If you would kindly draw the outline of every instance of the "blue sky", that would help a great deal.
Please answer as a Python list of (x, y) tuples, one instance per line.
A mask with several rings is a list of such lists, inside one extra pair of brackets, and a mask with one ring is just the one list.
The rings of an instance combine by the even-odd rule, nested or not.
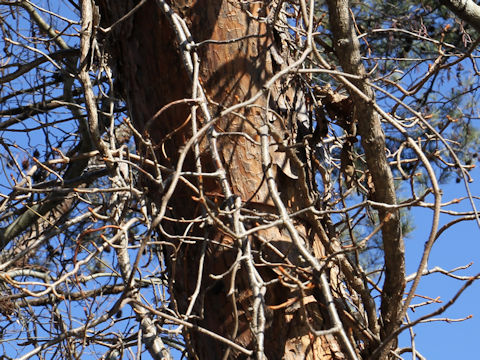
[[(421, 324), (414, 328), (415, 338), (417, 349), (428, 359), (473, 359), (478, 358), (478, 344), (480, 325), (480, 308), (477, 303), (480, 296), (480, 283), (476, 282), (464, 292), (455, 304), (439, 317), (456, 319), (473, 315), (471, 319), (461, 322), (436, 322)], [(442, 234), (433, 247), (429, 262), (429, 269), (438, 266), (446, 270), (452, 269), (473, 262), (471, 267), (455, 274), (465, 276), (474, 275), (480, 272), (480, 242), (479, 229), (475, 221), (470, 221), (455, 225)], [(434, 274), (423, 277), (416, 294), (440, 299), (442, 303), (418, 308), (415, 313), (408, 312), (412, 319), (435, 310), (449, 300), (464, 283), (441, 274)], [(416, 272), (430, 229), (432, 211), (416, 208), (412, 213), (415, 226), (415, 231), (406, 240), (406, 255), (407, 275)], [(443, 202), (466, 195), (464, 185), (452, 182), (442, 186), (444, 191)], [(473, 196), (480, 194), (480, 169), (472, 170), (472, 175), (476, 180), (470, 185)], [(448, 209), (459, 211), (467, 211), (471, 210), (469, 202), (463, 202)], [(409, 335), (406, 331), (401, 337), (401, 344), (409, 347)], [(440, 227), (454, 217), (442, 215)], [(423, 299), (416, 298), (412, 303), (421, 303)], [(406, 355), (406, 359), (411, 358)]]

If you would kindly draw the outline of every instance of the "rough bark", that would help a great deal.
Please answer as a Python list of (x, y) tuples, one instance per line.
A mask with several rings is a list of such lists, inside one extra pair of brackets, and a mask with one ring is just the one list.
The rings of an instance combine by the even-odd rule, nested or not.
[[(225, 273), (238, 259), (238, 246), (260, 251), (267, 260), (274, 262), (280, 258), (265, 246), (266, 241), (282, 251), (295, 266), (305, 261), (292, 244), (292, 231), (279, 227), (270, 228), (244, 239), (235, 239), (225, 231), (213, 226), (202, 229), (194, 225), (186, 234), (203, 237), (208, 243), (185, 244), (165, 234), (180, 235), (186, 232), (185, 224), (165, 221), (160, 224), (166, 240), (175, 245), (175, 250), (166, 249), (166, 261), (171, 280), (170, 288), (174, 308), (180, 315), (185, 313), (196, 290), (197, 282), (201, 282), (200, 291), (189, 321), (234, 341), (250, 351), (250, 355), (227, 348), (224, 343), (185, 327), (184, 334), (191, 356), (200, 359), (219, 359), (225, 356), (244, 358), (253, 355), (252, 349), (259, 348), (255, 341), (262, 337), (264, 343), (254, 356), (272, 359), (346, 359), (335, 332), (315, 337), (306, 323), (305, 314), (315, 330), (328, 329), (333, 325), (319, 291), (304, 297), (305, 308), (284, 305), (301, 295), (276, 282), (261, 289), (264, 293), (252, 294), (251, 271), (255, 271), (264, 283), (282, 276), (274, 266), (257, 266), (249, 269), (246, 262), (220, 280), (208, 276)], [(206, 177), (200, 180), (199, 193), (179, 183), (168, 204), (168, 217), (179, 219), (193, 219), (201, 215), (206, 203), (215, 213), (215, 202), (221, 210), (233, 199), (241, 200), (242, 207), (274, 214), (278, 213), (266, 182), (259, 142), (259, 130), (266, 122), (265, 109), (267, 105), (278, 111), (285, 108), (285, 101), (278, 104), (280, 83), (270, 89), (263, 88), (274, 73), (270, 50), (275, 40), (271, 30), (264, 22), (254, 21), (236, 1), (175, 1), (172, 10), (184, 18), (196, 44), (208, 40), (197, 49), (200, 60), (199, 78), (209, 102), (209, 112), (215, 120), (214, 128), (217, 133), (229, 132), (234, 135), (216, 137), (220, 158), (212, 160), (212, 147), (206, 136), (200, 143), (200, 165), (204, 171), (214, 171), (219, 159), (233, 194), (232, 199), (226, 199), (221, 184)], [(133, 122), (142, 135), (163, 150), (156, 153), (159, 162), (171, 167), (175, 165), (191, 134), (184, 123), (189, 122), (189, 108), (179, 100), (190, 98), (192, 93), (192, 80), (182, 64), (181, 48), (170, 23), (154, 1), (147, 1), (135, 14), (118, 24), (105, 38), (117, 76), (118, 84), (127, 100)], [(279, 171), (272, 174), (281, 194), (281, 198), (292, 211), (312, 205), (307, 186)], [(122, 2), (103, 0), (98, 2), (104, 27), (108, 27), (130, 11), (134, 5), (133, 1)], [(294, 232), (313, 249), (318, 258), (323, 257), (323, 248), (308, 219), (296, 219)], [(264, 335), (252, 335), (252, 310), (256, 300), (264, 303), (261, 321), (265, 323)], [(221, 115), (225, 108), (248, 99), (257, 94), (256, 100), (247, 107), (240, 108), (236, 114)], [(160, 187), (148, 183), (151, 198), (160, 204), (166, 195)], [(190, 154), (181, 169), (193, 172), (199, 164)], [(265, 9), (258, 4), (248, 7), (251, 14), (264, 16)], [(276, 120), (271, 122), (278, 133), (283, 134), (286, 128)], [(291, 163), (290, 168), (305, 181), (303, 170)], [(158, 115), (159, 110), (175, 101), (179, 101)], [(137, 145), (142, 151), (146, 145), (138, 138)], [(242, 41), (224, 42), (246, 36)], [(205, 197), (211, 200), (210, 205), (201, 200)], [(206, 119), (199, 118), (199, 129)], [(318, 288), (320, 277), (314, 274)], [(350, 341), (344, 335), (342, 345)], [(321, 226), (318, 219), (309, 219), (316, 222), (317, 227)], [(255, 254), (255, 261), (258, 265), (261, 261)], [(235, 136), (240, 132), (248, 136)], [(230, 291), (232, 283), (236, 291)]]

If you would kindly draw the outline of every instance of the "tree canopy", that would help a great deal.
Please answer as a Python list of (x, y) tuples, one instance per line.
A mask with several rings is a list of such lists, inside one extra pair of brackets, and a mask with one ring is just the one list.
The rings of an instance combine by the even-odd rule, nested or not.
[[(0, 352), (7, 358), (150, 358), (370, 359), (423, 358), (421, 343), (401, 348), (397, 336), (422, 322), (437, 320), (477, 278), (466, 259), (463, 267), (445, 270), (427, 261), (436, 241), (461, 222), (472, 221), (480, 225), (477, 196), (469, 190), (479, 150), (478, 119), (480, 7), (470, 0), (413, 1), (291, 1), (37, 0), (0, 1), (1, 48), (0, 99), (0, 211)], [(462, 281), (455, 295), (441, 303), (416, 291), (421, 280), (433, 272)], [(428, 237), (414, 240), (425, 244), (414, 274), (406, 273), (405, 239), (415, 226), (429, 227)], [(463, 184), (463, 194), (445, 202), (442, 189), (448, 182)], [(409, 213), (418, 208), (431, 210), (428, 223), (419, 224)], [(420, 307), (428, 309), (420, 315), (414, 311)]]

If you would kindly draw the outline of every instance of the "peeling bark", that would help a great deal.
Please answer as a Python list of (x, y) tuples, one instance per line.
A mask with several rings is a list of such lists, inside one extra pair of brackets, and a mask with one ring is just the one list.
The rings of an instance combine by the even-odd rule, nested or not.
[[(273, 74), (270, 49), (274, 40), (265, 23), (251, 20), (236, 2), (198, 0), (173, 3), (173, 10), (184, 17), (195, 42), (200, 44), (198, 53), (201, 60), (199, 77), (210, 103), (210, 113), (214, 117), (230, 105), (244, 101), (256, 94), (261, 94), (252, 105), (239, 110), (238, 115), (230, 114), (217, 118), (214, 127), (216, 133), (243, 133), (258, 142), (260, 128), (265, 122), (264, 112), (269, 93), (262, 87)], [(116, 27), (106, 38), (120, 84), (128, 103), (135, 126), (158, 147), (163, 146), (165, 152), (157, 151), (159, 161), (169, 166), (176, 164), (180, 151), (191, 135), (186, 127), (181, 127), (189, 118), (188, 108), (185, 104), (172, 105), (152, 121), (158, 110), (175, 101), (191, 97), (192, 85), (189, 76), (183, 67), (174, 34), (169, 23), (153, 1), (149, 1), (132, 16)], [(170, 290), (174, 301), (174, 309), (180, 314), (184, 314), (194, 293), (198, 279), (202, 282), (199, 296), (193, 308), (194, 317), (190, 321), (230, 339), (247, 349), (256, 347), (251, 327), (252, 308), (257, 298), (252, 294), (248, 266), (239, 268), (220, 280), (213, 279), (209, 274), (219, 275), (226, 272), (236, 260), (238, 240), (212, 227), (204, 229), (193, 227), (187, 233), (213, 240), (205, 247), (203, 243), (187, 244), (172, 240), (176, 250), (167, 249), (167, 263), (171, 278)], [(264, 356), (270, 359), (345, 359), (335, 334), (313, 336), (305, 321), (303, 309), (279, 306), (299, 296), (276, 281), (265, 288), (264, 303)], [(221, 161), (234, 194), (245, 206), (253, 211), (275, 212), (264, 177), (259, 145), (244, 137), (229, 135), (216, 138)], [(191, 356), (198, 359), (247, 358), (240, 352), (227, 349), (224, 343), (186, 327), (184, 334)], [(289, 233), (283, 229), (275, 227), (260, 232), (245, 240), (257, 251), (261, 250), (265, 259), (274, 262), (279, 256), (263, 246), (265, 242), (276, 245), (295, 265), (302, 261), (292, 244)], [(169, 202), (169, 214), (178, 219), (193, 219), (201, 214), (202, 204), (194, 200), (200, 195), (180, 183)], [(310, 200), (298, 182), (279, 172), (276, 176), (283, 200), (295, 209), (303, 207)], [(120, 2), (104, 0), (98, 2), (104, 27), (108, 27), (130, 10), (135, 5), (133, 1)], [(316, 300), (307, 305), (312, 312), (308, 320), (316, 330), (329, 329), (325, 306)], [(322, 256), (322, 247), (319, 243), (318, 234), (313, 234), (308, 225), (298, 221), (295, 226), (302, 239), (316, 243), (317, 256)], [(218, 183), (205, 178), (201, 185), (205, 195), (217, 194), (218, 206), (224, 206), (225, 199)], [(205, 138), (200, 144), (200, 163), (204, 171), (213, 171), (209, 145)], [(260, 266), (254, 270), (267, 282), (281, 276), (274, 269)], [(185, 233), (185, 225), (164, 221), (161, 225), (166, 232), (179, 235)], [(160, 204), (163, 195), (162, 190), (150, 185), (150, 196)], [(182, 170), (195, 171), (195, 159), (188, 155)], [(263, 16), (264, 9), (258, 4), (250, 6), (250, 13)], [(286, 130), (277, 123), (278, 132), (282, 134)], [(248, 35), (244, 40), (227, 42)], [(236, 292), (230, 291), (233, 282)], [(139, 148), (143, 146), (141, 141), (137, 141)]]

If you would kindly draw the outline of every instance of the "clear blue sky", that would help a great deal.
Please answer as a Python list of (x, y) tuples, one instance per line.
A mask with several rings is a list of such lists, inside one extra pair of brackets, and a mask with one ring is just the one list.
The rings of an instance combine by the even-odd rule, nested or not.
[[(438, 317), (463, 318), (469, 315), (474, 315), (471, 319), (461, 322), (450, 323), (440, 322), (421, 324), (414, 328), (416, 346), (420, 353), (428, 359), (440, 360), (445, 359), (479, 359), (478, 346), (480, 326), (480, 282), (472, 285), (447, 312)], [(429, 262), (429, 269), (438, 266), (448, 270), (474, 262), (469, 269), (460, 271), (456, 274), (466, 276), (480, 273), (480, 232), (476, 222), (470, 221), (455, 225), (448, 230), (438, 239), (433, 248)], [(439, 297), (442, 303), (428, 306), (417, 309), (415, 313), (408, 312), (412, 319), (435, 310), (449, 300), (459, 289), (463, 285), (461, 281), (449, 278), (440, 274), (433, 274), (423, 278), (418, 289), (417, 294), (434, 298)], [(410, 237), (406, 239), (407, 275), (415, 272), (430, 230), (432, 211), (415, 209), (412, 213), (416, 228)], [(443, 201), (466, 196), (463, 183), (458, 184), (453, 182), (442, 186), (444, 192)], [(476, 168), (471, 173), (476, 180), (470, 184), (473, 196), (480, 195), (480, 169)], [(472, 209), (465, 200), (463, 203), (448, 208), (458, 211), (467, 211)], [(401, 338), (401, 345), (409, 346), (409, 335), (406, 331)], [(442, 215), (440, 227), (454, 217)], [(413, 303), (419, 303), (425, 301), (417, 298)], [(409, 354), (404, 354), (405, 359), (411, 358)], [(476, 205), (480, 207), (480, 201)]]

